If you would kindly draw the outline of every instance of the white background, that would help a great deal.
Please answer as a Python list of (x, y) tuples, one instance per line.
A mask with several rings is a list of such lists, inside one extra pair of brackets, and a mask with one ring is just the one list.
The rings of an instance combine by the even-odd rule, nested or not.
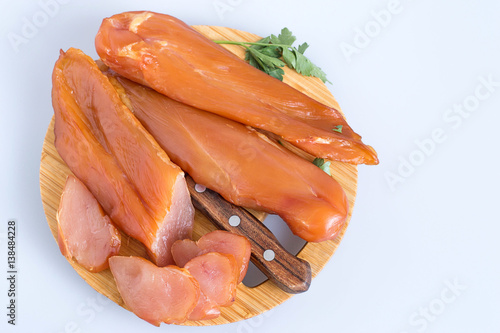
[[(36, 1), (2, 1), (0, 48), (1, 153), (0, 174), (0, 332), (7, 332), (211, 332), (379, 332), (383, 333), (444, 332), (500, 332), (499, 203), (500, 85), (500, 2), (494, 0), (472, 1), (401, 0), (395, 8), (389, 1), (291, 1), (240, 0), (176, 1), (64, 1), (53, 16), (43, 21), (43, 6)], [(327, 73), (332, 84), (328, 86), (340, 103), (352, 127), (377, 149), (381, 162), (379, 166), (360, 166), (358, 195), (351, 223), (337, 252), (306, 293), (295, 296), (268, 314), (247, 321), (217, 327), (195, 328), (162, 325), (159, 330), (112, 303), (102, 305), (100, 296), (76, 274), (60, 253), (46, 223), (39, 192), (39, 159), (45, 132), (53, 113), (50, 96), (52, 67), (61, 48), (76, 47), (97, 58), (92, 41), (103, 17), (124, 11), (146, 9), (171, 14), (190, 24), (220, 25), (249, 31), (262, 35), (277, 34), (284, 25), (294, 32), (300, 42), (307, 41), (311, 46), (306, 54)], [(19, 227), (18, 250), (18, 315), (16, 328), (6, 324), (6, 222), (12, 218), (17, 219)], [(14, 35), (23, 36), (22, 26), (38, 18), (39, 28), (16, 47), (9, 39)], [(461, 116), (449, 109), (464, 102), (471, 111)], [(435, 129), (442, 134), (440, 143), (428, 144)], [(375, 21), (376, 14), (388, 8), (396, 14), (378, 16), (382, 23)], [(480, 77), (498, 83), (489, 90), (481, 82)], [(387, 180), (388, 175), (401, 177), (392, 188)], [(357, 49), (350, 57), (343, 50), (348, 44)], [(415, 142), (428, 142), (424, 153)], [(359, 31), (367, 28), (370, 36), (363, 38)], [(418, 166), (408, 168), (409, 159)], [(226, 4), (225, 11), (215, 8)]]

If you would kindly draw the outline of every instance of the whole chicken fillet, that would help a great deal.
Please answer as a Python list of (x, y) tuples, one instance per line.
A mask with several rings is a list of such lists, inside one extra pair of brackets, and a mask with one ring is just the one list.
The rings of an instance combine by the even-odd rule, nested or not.
[[(126, 12), (104, 19), (95, 39), (96, 50), (103, 62), (116, 72), (132, 80), (148, 86), (173, 99), (200, 109), (279, 135), (285, 140), (317, 157), (327, 158), (354, 164), (379, 164), (375, 150), (361, 141), (361, 137), (352, 130), (338, 110), (320, 103), (286, 84), (251, 66), (222, 47), (208, 39), (178, 19), (171, 16), (152, 12)], [(335, 129), (342, 125), (341, 133)]]
[(195, 108), (171, 99), (148, 88), (108, 71), (106, 73), (124, 101), (144, 126), (155, 138), (171, 159), (192, 177), (197, 183), (205, 186), (219, 193), (227, 200), (237, 205), (280, 215), (296, 235), (308, 241), (318, 242), (335, 238), (345, 221), (348, 213), (348, 202), (345, 194), (339, 183), (315, 165), (301, 158), (280, 146), (273, 144), (262, 134), (237, 122)]

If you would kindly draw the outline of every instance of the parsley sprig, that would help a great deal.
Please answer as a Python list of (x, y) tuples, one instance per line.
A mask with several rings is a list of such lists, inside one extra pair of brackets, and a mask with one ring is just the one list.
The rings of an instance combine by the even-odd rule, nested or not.
[(320, 78), (324, 82), (328, 82), (326, 75), (321, 69), (310, 61), (304, 54), (309, 45), (306, 43), (301, 44), (297, 47), (292, 46), (297, 39), (286, 26), (277, 37), (273, 34), (256, 42), (245, 42), (217, 40), (213, 41), (219, 44), (229, 44), (243, 46), (246, 50), (246, 54), (245, 59), (253, 66), (282, 81), (284, 73), (282, 67), (286, 65), (304, 76), (312, 76)]
[(340, 133), (342, 133), (342, 131), (343, 125), (340, 125), (336, 126), (336, 127), (332, 129), (332, 131)]
[(331, 163), (330, 161), (326, 161), (322, 158), (315, 158), (313, 162), (313, 164), (317, 166), (329, 175), (331, 176), (331, 174), (330, 167)]

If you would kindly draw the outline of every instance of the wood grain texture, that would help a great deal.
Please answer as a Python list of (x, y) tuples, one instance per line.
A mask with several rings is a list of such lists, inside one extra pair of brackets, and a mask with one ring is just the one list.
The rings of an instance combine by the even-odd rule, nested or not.
[[(286, 293), (269, 280), (252, 289), (242, 284), (238, 286), (236, 302), (230, 307), (221, 309), (221, 316), (213, 320), (199, 321), (188, 321), (183, 325), (196, 326), (203, 326), (225, 324), (253, 317), (275, 307), (294, 295)], [(48, 128), (42, 149), (40, 171), (40, 187), (42, 200), (48, 224), (57, 243), (57, 227), (56, 214), (66, 178), (71, 173), (57, 152), (54, 146), (54, 117)], [(352, 214), (357, 188), (357, 166), (336, 162), (331, 162), (331, 171), (334, 178), (341, 184), (345, 191), (350, 205), (347, 221), (339, 235), (335, 240), (318, 243), (307, 243), (297, 256), (310, 264), (313, 279), (326, 264), (337, 248), (345, 232)], [(284, 82), (324, 104), (340, 109), (338, 103), (320, 79), (304, 77), (285, 67), (285, 75)], [(91, 286), (96, 290), (121, 306), (125, 307), (109, 269), (103, 271), (99, 273), (90, 273), (75, 262), (69, 261), (78, 274)], [(193, 26), (199, 32), (211, 39), (245, 41), (256, 41), (261, 38), (250, 33), (223, 27), (209, 26)], [(147, 257), (146, 252), (142, 244), (126, 235), (122, 235), (122, 247), (119, 255), (131, 255)], [(198, 239), (204, 234), (217, 228), (204, 216), (198, 210), (195, 215), (194, 240)], [(227, 49), (243, 58), (244, 54), (243, 48), (233, 45), (223, 45)], [(285, 142), (285, 146), (305, 159), (312, 160), (312, 156), (296, 149)], [(259, 212), (251, 212), (262, 221), (267, 214)]]

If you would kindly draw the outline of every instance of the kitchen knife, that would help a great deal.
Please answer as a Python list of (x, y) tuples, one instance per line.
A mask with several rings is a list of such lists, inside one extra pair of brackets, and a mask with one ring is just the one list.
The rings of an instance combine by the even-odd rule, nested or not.
[(307, 291), (311, 282), (311, 269), (308, 262), (293, 255), (281, 246), (279, 242), (269, 229), (259, 220), (246, 210), (227, 201), (217, 193), (198, 184), (187, 174), (186, 179), (194, 207), (200, 211), (218, 228), (244, 236), (250, 241), (252, 250), (251, 260), (264, 274), (280, 288), (289, 293), (301, 293)]

